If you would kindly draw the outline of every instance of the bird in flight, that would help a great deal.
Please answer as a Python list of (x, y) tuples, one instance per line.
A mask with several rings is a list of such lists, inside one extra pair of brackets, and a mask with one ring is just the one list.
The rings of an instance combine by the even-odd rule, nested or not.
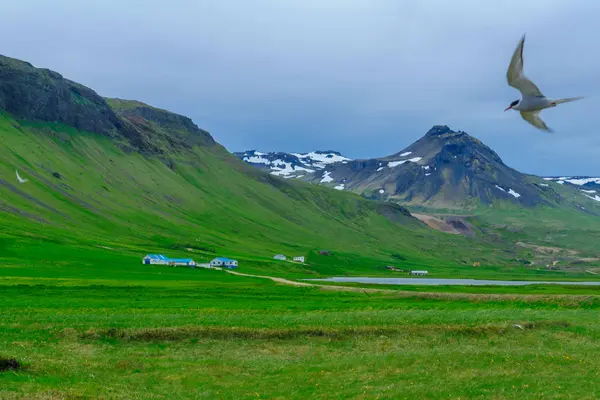
[(28, 182), (28, 180), (26, 179), (21, 178), (17, 170), (15, 170), (18, 182), (22, 184), (23, 183)]
[(524, 75), (523, 66), (523, 51), (525, 35), (523, 35), (512, 57), (507, 73), (507, 78), (508, 84), (521, 92), (521, 99), (513, 101), (505, 111), (510, 109), (519, 111), (523, 119), (535, 127), (548, 132), (553, 132), (539, 116), (540, 112), (544, 109), (554, 107), (559, 104), (575, 101), (584, 97), (578, 97), (555, 99), (544, 96), (535, 84)]

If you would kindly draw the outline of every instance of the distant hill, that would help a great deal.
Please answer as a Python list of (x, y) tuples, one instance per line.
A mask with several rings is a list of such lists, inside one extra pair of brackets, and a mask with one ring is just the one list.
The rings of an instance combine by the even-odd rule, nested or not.
[(338, 163), (347, 164), (350, 160), (339, 153), (334, 151), (316, 151), (308, 153), (288, 153), (276, 152), (264, 153), (254, 150), (242, 152), (237, 152), (233, 154), (247, 163), (257, 168), (265, 170), (272, 174), (288, 178), (294, 177), (301, 178), (310, 173), (324, 169), (331, 164)]
[[(399, 152), (382, 158), (336, 161), (318, 169), (310, 168), (303, 164), (294, 170), (295, 163), (291, 163), (287, 176), (325, 185), (339, 190), (352, 191), (370, 199), (392, 201), (402, 204), (441, 209), (461, 209), (465, 210), (502, 203), (512, 203), (520, 207), (555, 206), (565, 206), (589, 213), (598, 211), (589, 202), (592, 192), (569, 190), (564, 193), (541, 178), (524, 174), (506, 165), (494, 151), (477, 139), (462, 131), (453, 131), (447, 126), (434, 126), (420, 139)], [(270, 153), (269, 160), (260, 166), (278, 175), (273, 159), (285, 160), (288, 155), (284, 153)], [(237, 152), (237, 156), (248, 162), (250, 158)], [(584, 184), (593, 185), (599, 183), (590, 179)]]
[(576, 188), (585, 196), (596, 201), (600, 202), (600, 177), (578, 176), (570, 177), (566, 177), (544, 177), (543, 179), (547, 181), (553, 181), (559, 184), (564, 185), (571, 186)]

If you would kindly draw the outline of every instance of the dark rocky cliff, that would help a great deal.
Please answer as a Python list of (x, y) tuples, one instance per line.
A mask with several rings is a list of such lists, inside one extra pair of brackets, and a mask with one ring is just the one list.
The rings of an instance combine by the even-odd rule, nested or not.
[(215, 142), (209, 133), (200, 129), (188, 118), (177, 114), (151, 107), (139, 102), (103, 98), (90, 88), (64, 78), (61, 74), (47, 69), (37, 68), (29, 63), (0, 55), (0, 109), (7, 112), (20, 119), (43, 122), (60, 123), (79, 129), (111, 137), (143, 153), (162, 154), (174, 147), (213, 146)]

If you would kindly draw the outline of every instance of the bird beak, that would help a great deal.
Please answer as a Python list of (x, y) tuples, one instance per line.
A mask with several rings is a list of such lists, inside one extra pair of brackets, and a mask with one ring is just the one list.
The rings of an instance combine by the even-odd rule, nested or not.
[(510, 106), (503, 111), (506, 111), (512, 108), (512, 106)]

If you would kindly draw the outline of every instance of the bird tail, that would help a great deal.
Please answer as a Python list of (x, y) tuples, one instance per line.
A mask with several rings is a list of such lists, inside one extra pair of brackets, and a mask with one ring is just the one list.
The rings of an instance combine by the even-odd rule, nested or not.
[(585, 97), (581, 96), (579, 97), (573, 97), (567, 98), (557, 99), (553, 101), (554, 103), (559, 104), (575, 101), (580, 100), (584, 98)]

